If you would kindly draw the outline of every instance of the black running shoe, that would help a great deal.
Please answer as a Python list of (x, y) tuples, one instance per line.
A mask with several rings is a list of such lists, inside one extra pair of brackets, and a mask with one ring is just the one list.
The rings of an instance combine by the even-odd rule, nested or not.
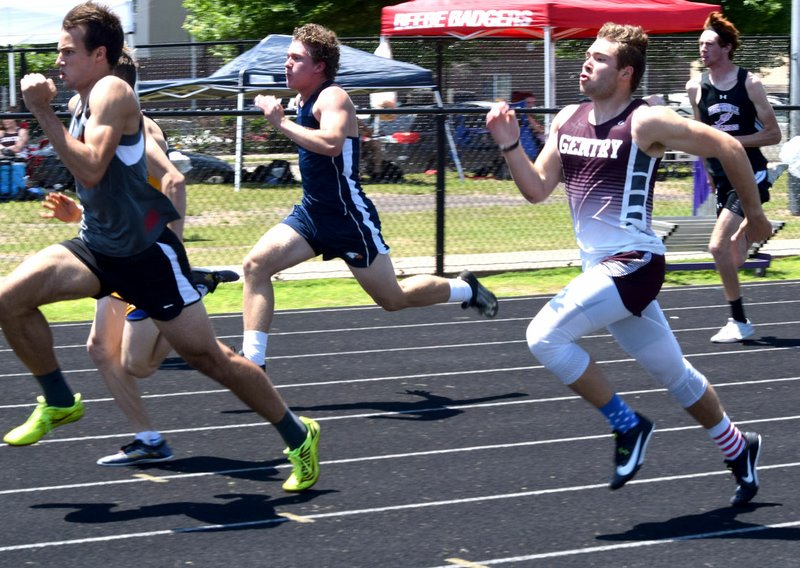
[(633, 478), (640, 468), (644, 460), (647, 446), (655, 429), (655, 424), (637, 412), (636, 414), (640, 422), (633, 428), (624, 433), (614, 431), (616, 446), (614, 457), (615, 467), (614, 474), (609, 484), (611, 490), (617, 490)]
[(468, 283), (472, 290), (472, 296), (469, 301), (462, 303), (462, 308), (465, 309), (472, 307), (476, 308), (480, 314), (489, 318), (494, 318), (498, 311), (498, 302), (494, 294), (484, 287), (470, 271), (466, 270), (461, 272), (458, 278)]
[(222, 270), (218, 271), (202, 268), (193, 268), (191, 271), (194, 286), (204, 286), (206, 289), (206, 293), (213, 293), (219, 283), (232, 282), (239, 280), (239, 274), (234, 271), (228, 270)]
[(725, 460), (726, 467), (732, 472), (738, 485), (735, 495), (731, 498), (730, 503), (735, 506), (745, 505), (753, 499), (759, 490), (759, 484), (757, 472), (757, 465), (761, 449), (761, 436), (753, 432), (744, 432), (743, 436), (746, 442), (746, 447), (738, 457), (732, 460)]

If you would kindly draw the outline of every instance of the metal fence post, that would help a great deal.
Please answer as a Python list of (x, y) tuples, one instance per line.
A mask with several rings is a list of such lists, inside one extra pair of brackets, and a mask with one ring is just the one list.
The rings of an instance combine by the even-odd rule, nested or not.
[[(445, 114), (441, 112), (436, 116), (437, 134), (437, 159), (436, 204), (436, 246), (435, 267), (436, 275), (444, 276), (445, 248), (445, 176), (446, 158), (445, 135)], [(437, 80), (439, 93), (442, 94), (443, 78), (443, 41), (437, 40)]]
[[(800, 37), (800, 0), (792, 0), (792, 7), (790, 67), (789, 71), (790, 79), (790, 105), (800, 105)], [(800, 179), (789, 173), (788, 178), (788, 205), (791, 215), (800, 215)], [(789, 138), (800, 135), (800, 114), (793, 109), (790, 113), (789, 128)]]

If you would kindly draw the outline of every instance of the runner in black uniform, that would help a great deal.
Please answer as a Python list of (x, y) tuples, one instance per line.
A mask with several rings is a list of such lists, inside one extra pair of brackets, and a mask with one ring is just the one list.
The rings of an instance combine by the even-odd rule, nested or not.
[(565, 184), (576, 236), (583, 260), (583, 272), (539, 312), (528, 327), (527, 338), (531, 352), (550, 371), (604, 415), (616, 437), (615, 468), (609, 487), (616, 490), (632, 479), (642, 464), (655, 424), (631, 409), (615, 391), (596, 363), (578, 343), (582, 337), (606, 327), (618, 343), (702, 425), (721, 450), (739, 485), (731, 503), (739, 505), (750, 501), (759, 489), (756, 469), (761, 441), (759, 434), (741, 432), (726, 416), (713, 387), (684, 357), (656, 298), (665, 277), (664, 246), (651, 230), (652, 202), (656, 169), (666, 147), (704, 156), (714, 153), (732, 179), (742, 184), (742, 204), (747, 214), (749, 237), (760, 238), (771, 229), (758, 201), (755, 184), (744, 161), (745, 153), (739, 142), (697, 122), (684, 120), (666, 107), (652, 107), (631, 97), (644, 73), (647, 37), (640, 27), (605, 24), (587, 52), (579, 87), (592, 102), (568, 106), (555, 117), (549, 139), (534, 164), (528, 159), (519, 144), (519, 126), (514, 112), (504, 103), (496, 104), (487, 116), (487, 125), (504, 154), (521, 193), (533, 203), (545, 200), (562, 180)]
[(142, 118), (137, 98), (129, 85), (111, 73), (123, 49), (123, 33), (119, 18), (102, 5), (87, 2), (74, 7), (65, 17), (59, 38), (57, 63), (64, 85), (75, 90), (81, 101), (68, 132), (50, 105), (57, 91), (53, 82), (40, 74), (28, 74), (20, 81), (23, 98), (68, 169), (75, 175), (77, 190), (84, 208), (79, 237), (46, 248), (24, 262), (0, 283), (0, 325), (10, 346), (39, 382), (44, 392), (29, 420), (6, 434), (3, 441), (14, 446), (34, 444), (53, 428), (79, 419), (84, 413), (83, 401), (67, 385), (55, 355), (51, 331), (39, 307), (52, 302), (89, 297), (100, 298), (114, 291), (150, 314), (163, 336), (189, 365), (226, 386), (253, 410), (275, 426), (287, 445), (286, 453), (294, 469), (283, 486), (286, 491), (300, 491), (311, 487), (319, 477), (318, 451), (319, 427), (314, 420), (294, 416), (262, 370), (217, 342), (197, 290), (192, 282), (189, 264), (181, 240), (165, 226), (180, 216), (168, 198), (148, 184)]
[[(165, 461), (172, 458), (172, 450), (154, 424), (142, 401), (138, 380), (153, 375), (172, 348), (146, 313), (114, 293), (97, 300), (94, 319), (87, 343), (87, 350), (115, 401), (135, 430), (134, 440), (126, 444), (115, 454), (102, 457), (96, 462), (100, 465), (118, 466)], [(163, 132), (156, 122), (144, 115), (145, 146), (148, 174), (148, 183), (169, 197), (181, 217), (170, 223), (169, 228), (181, 239), (186, 205), (185, 177), (168, 159), (169, 149)], [(48, 193), (42, 204), (47, 210), (43, 217), (56, 218), (64, 222), (80, 222), (83, 213), (76, 201), (59, 192)], [(192, 280), (202, 294), (213, 292), (219, 282), (237, 280), (239, 275), (234, 272), (192, 269)], [(137, 75), (137, 65), (131, 52), (126, 47), (114, 69), (114, 73), (134, 88)], [(77, 95), (68, 104), (72, 112), (81, 104)]]
[[(773, 110), (769, 103), (762, 83), (755, 75), (733, 64), (732, 60), (739, 43), (739, 34), (735, 27), (718, 12), (713, 12), (706, 20), (699, 42), (701, 59), (707, 69), (698, 80), (690, 80), (686, 87), (697, 120), (735, 137), (745, 148), (759, 191), (762, 203), (769, 200), (770, 181), (767, 170), (767, 160), (760, 151), (760, 147), (779, 143), (781, 137), (779, 127)], [(724, 343), (738, 342), (753, 336), (755, 332), (752, 324), (745, 316), (737, 270), (746, 259), (748, 245), (744, 240), (734, 246), (730, 238), (742, 223), (745, 217), (737, 192), (737, 188), (728, 178), (717, 160), (710, 157), (706, 162), (716, 193), (717, 220), (709, 246), (722, 281), (725, 298), (729, 302), (731, 315), (726, 324), (711, 338), (711, 342)]]

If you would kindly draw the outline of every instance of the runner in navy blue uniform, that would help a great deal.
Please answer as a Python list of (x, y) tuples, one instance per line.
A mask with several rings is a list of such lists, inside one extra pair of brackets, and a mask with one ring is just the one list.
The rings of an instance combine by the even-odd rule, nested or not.
[(615, 468), (609, 487), (616, 490), (632, 479), (641, 466), (655, 426), (649, 419), (633, 411), (619, 396), (588, 353), (577, 344), (580, 338), (606, 327), (620, 345), (700, 423), (723, 452), (727, 466), (732, 470), (739, 486), (731, 502), (739, 506), (751, 500), (759, 489), (756, 467), (762, 440), (757, 433), (743, 433), (728, 419), (712, 386), (684, 357), (656, 299), (665, 275), (664, 246), (651, 229), (652, 201), (656, 170), (666, 147), (697, 155), (718, 157), (730, 178), (741, 188), (741, 202), (748, 219), (734, 238), (763, 239), (772, 229), (758, 202), (757, 191), (741, 145), (734, 139), (700, 123), (683, 119), (665, 107), (652, 107), (631, 97), (644, 74), (647, 37), (640, 27), (605, 24), (587, 53), (580, 77), (580, 89), (592, 102), (566, 107), (555, 117), (548, 141), (534, 164), (527, 158), (519, 143), (519, 125), (514, 112), (504, 103), (496, 104), (487, 116), (487, 125), (503, 152), (514, 179), (524, 197), (534, 203), (544, 201), (561, 181), (565, 184), (584, 271), (539, 312), (528, 327), (527, 338), (531, 352), (549, 370), (605, 416), (616, 438)]
[[(761, 203), (768, 201), (771, 183), (768, 176), (767, 161), (759, 147), (780, 143), (781, 136), (779, 126), (760, 79), (746, 70), (734, 64), (732, 60), (739, 43), (739, 34), (736, 28), (718, 12), (713, 12), (706, 20), (699, 42), (701, 60), (707, 69), (699, 79), (691, 79), (686, 86), (696, 119), (736, 138), (744, 147), (759, 190)], [(738, 342), (753, 336), (755, 332), (752, 324), (745, 314), (737, 271), (747, 258), (748, 243), (742, 240), (734, 244), (730, 239), (745, 217), (738, 195), (738, 186), (732, 183), (717, 159), (709, 158), (706, 162), (716, 193), (717, 220), (709, 246), (722, 282), (724, 295), (730, 306), (731, 316), (726, 324), (711, 338), (711, 342), (724, 343)]]
[(317, 482), (319, 427), (315, 421), (292, 414), (263, 371), (216, 340), (198, 290), (191, 282), (191, 272), (182, 243), (166, 226), (180, 216), (168, 198), (147, 183), (147, 168), (142, 117), (136, 95), (128, 84), (111, 73), (123, 49), (123, 33), (119, 18), (103, 6), (90, 1), (72, 8), (63, 20), (56, 61), (62, 81), (81, 97), (68, 131), (50, 105), (57, 92), (54, 82), (40, 74), (28, 74), (20, 81), (23, 98), (74, 179), (83, 209), (79, 237), (47, 247), (25, 261), (0, 283), (0, 325), (10, 346), (38, 381), (44, 393), (27, 421), (6, 434), (3, 441), (14, 446), (35, 444), (53, 428), (80, 419), (85, 409), (79, 394), (74, 394), (65, 380), (54, 352), (52, 333), (39, 307), (53, 302), (90, 297), (101, 298), (114, 291), (149, 314), (165, 339), (188, 364), (233, 391), (245, 404), (275, 426), (288, 447), (285, 451), (294, 468), (283, 486), (286, 491), (302, 491)]
[(391, 311), (452, 301), (461, 302), (463, 307), (473, 307), (486, 317), (494, 317), (497, 311), (497, 299), (467, 270), (457, 278), (449, 279), (428, 275), (417, 275), (398, 282), (389, 254), (389, 248), (383, 240), (378, 212), (361, 188), (359, 177), (359, 131), (355, 108), (347, 93), (333, 82), (339, 67), (339, 44), (334, 32), (316, 24), (307, 24), (295, 30), (285, 63), (287, 85), (297, 92), (297, 122), (286, 117), (280, 100), (271, 96), (257, 96), (255, 102), (272, 125), (298, 145), (303, 192), (302, 201), (283, 222), (270, 229), (251, 250), (244, 262), (244, 336), (242, 353), (257, 364), (264, 366), (268, 334), (274, 311), (273, 275), (319, 255), (325, 260), (340, 258), (346, 262), (357, 281), (378, 305)]

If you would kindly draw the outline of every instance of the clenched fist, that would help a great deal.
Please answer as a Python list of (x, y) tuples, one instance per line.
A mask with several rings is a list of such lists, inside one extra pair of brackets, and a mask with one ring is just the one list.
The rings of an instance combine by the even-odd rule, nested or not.
[(38, 108), (49, 106), (51, 102), (57, 94), (57, 89), (52, 79), (46, 78), (42, 74), (32, 73), (24, 76), (20, 82), (20, 88), (26, 107), (33, 112)]
[(281, 103), (281, 99), (268, 95), (257, 95), (254, 100), (254, 105), (260, 109), (261, 109), (267, 119), (273, 126), (278, 127), (284, 116), (284, 111)]

